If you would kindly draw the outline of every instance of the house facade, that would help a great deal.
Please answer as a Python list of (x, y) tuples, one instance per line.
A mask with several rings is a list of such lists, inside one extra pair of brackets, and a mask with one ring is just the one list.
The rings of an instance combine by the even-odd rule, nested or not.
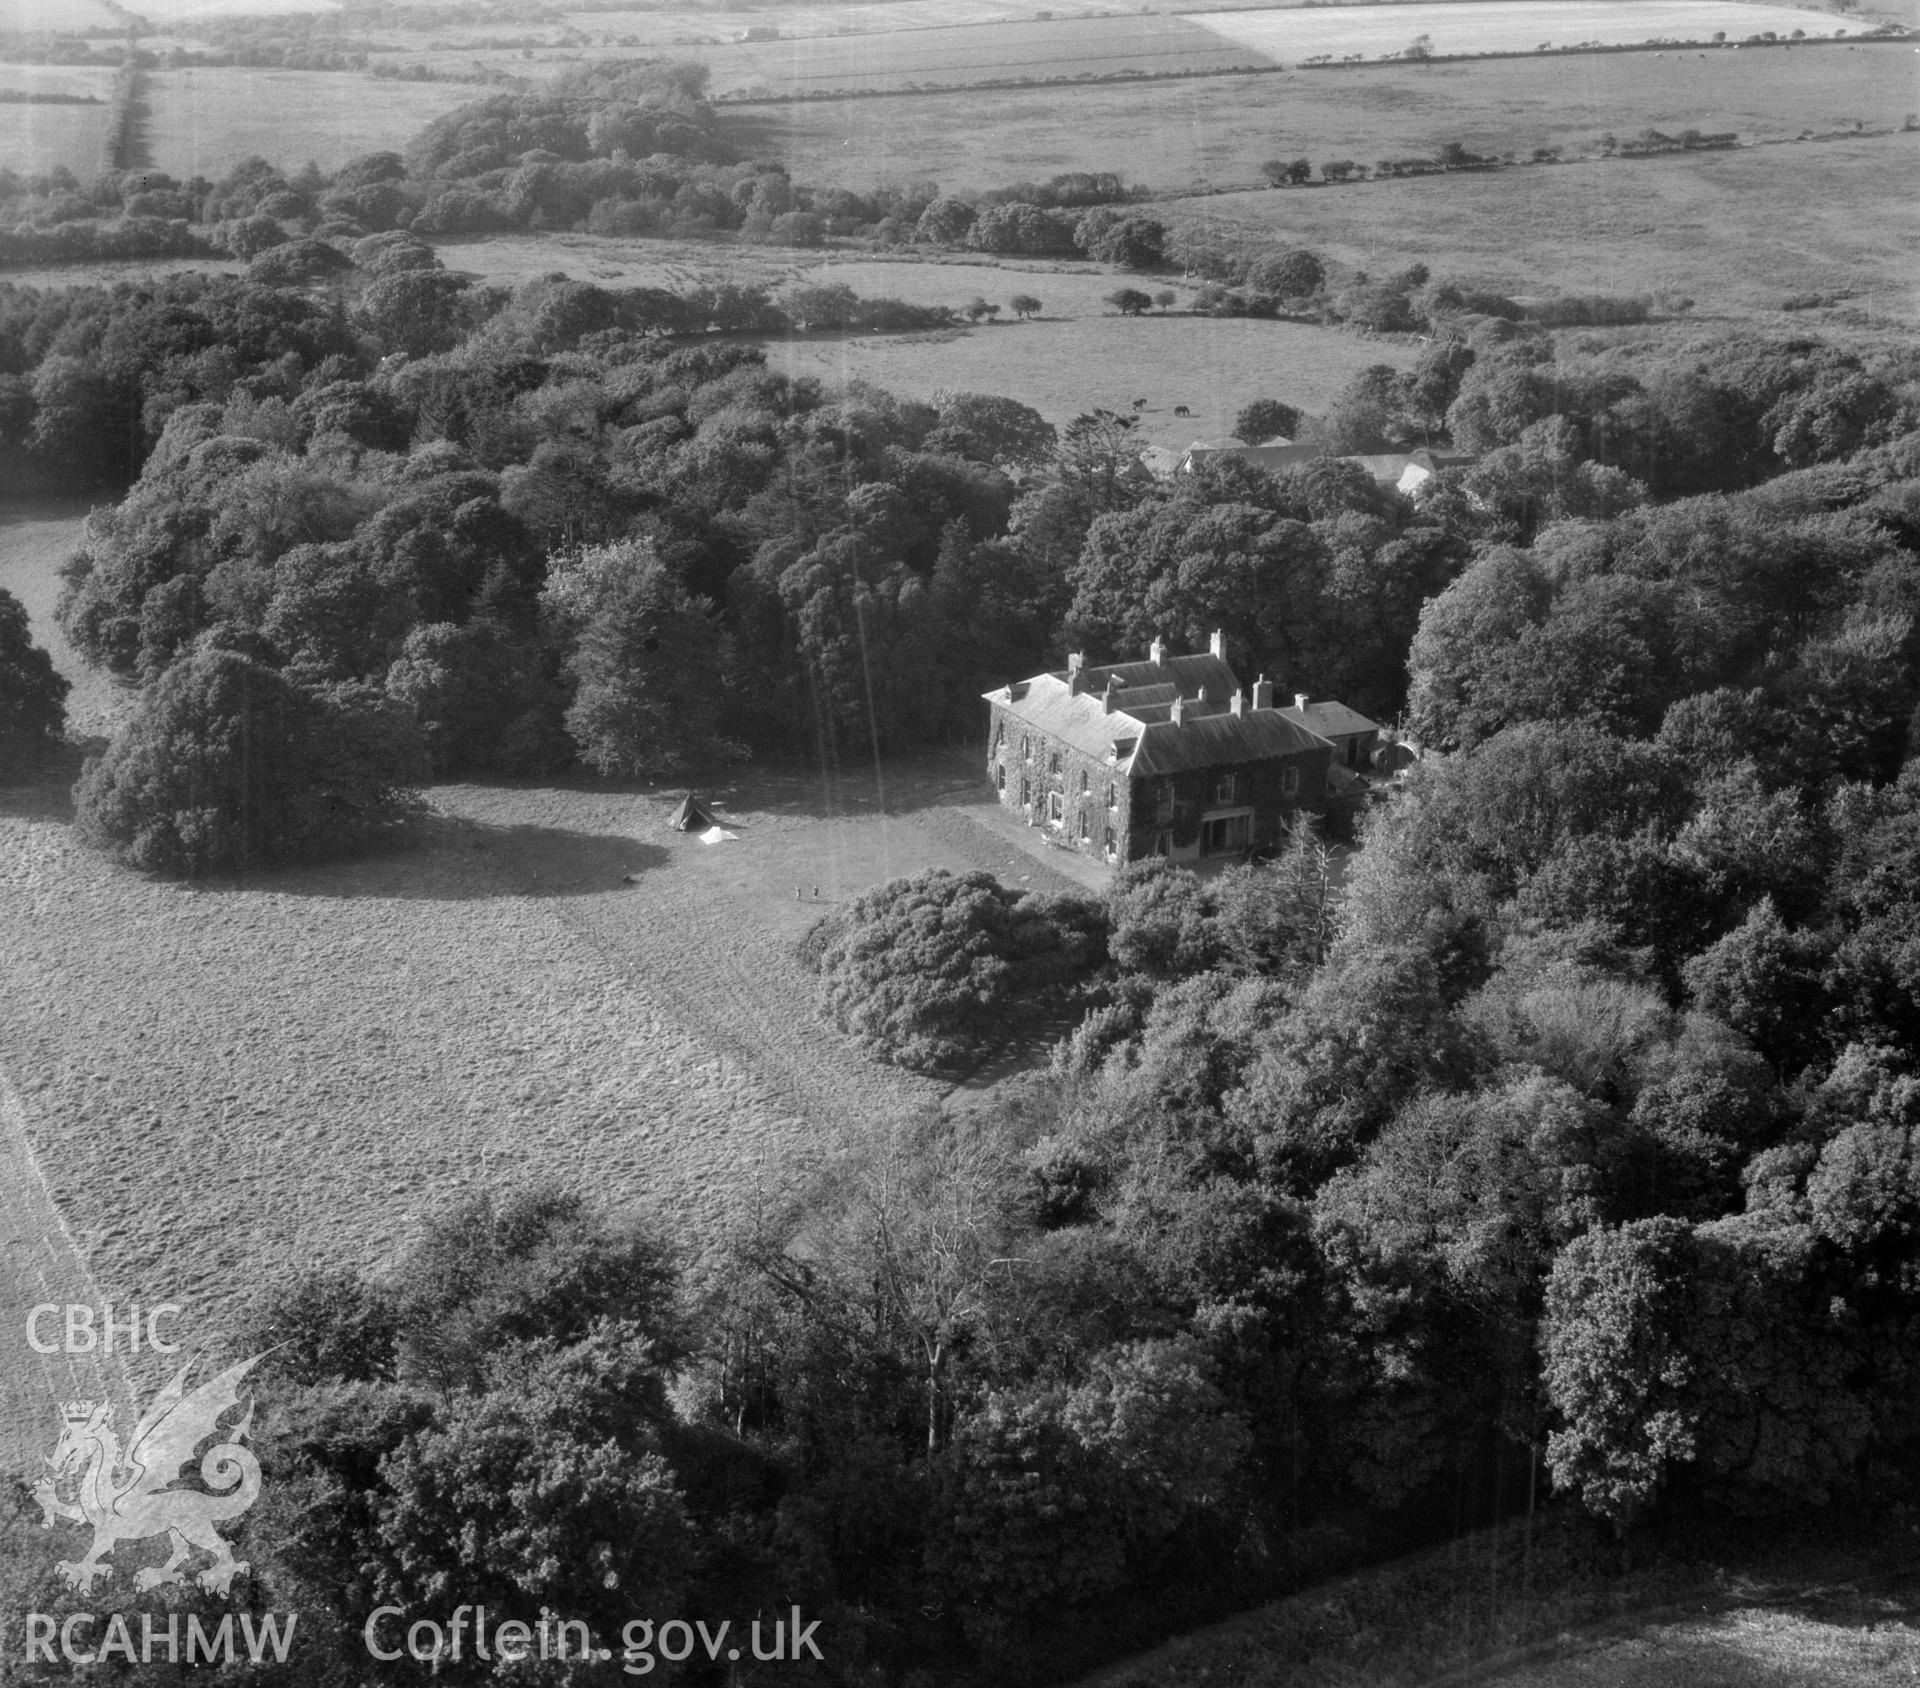
[(1175, 656), (1157, 639), (1143, 661), (1094, 666), (1073, 655), (1065, 671), (1042, 674), (984, 694), (990, 710), (987, 773), (1003, 806), (1045, 830), (1055, 842), (1115, 865), (1159, 854), (1182, 862), (1236, 857), (1252, 847), (1279, 843), (1299, 813), (1323, 814), (1335, 747), (1275, 705), (1273, 685), (1263, 677), (1245, 691), (1226, 660), (1223, 639), (1217, 632), (1207, 653)]

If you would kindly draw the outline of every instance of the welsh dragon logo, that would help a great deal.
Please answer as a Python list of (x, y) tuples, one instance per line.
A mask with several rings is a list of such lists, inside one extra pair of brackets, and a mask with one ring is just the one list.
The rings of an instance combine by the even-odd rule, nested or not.
[[(242, 1445), (253, 1417), (250, 1397), (242, 1419), (221, 1432), (220, 1421), (240, 1405), (239, 1383), (262, 1356), (253, 1356), (187, 1391), (190, 1361), (150, 1403), (124, 1450), (113, 1424), (113, 1405), (85, 1400), (65, 1403), (62, 1437), (47, 1462), (53, 1472), (33, 1488), (47, 1528), (58, 1519), (89, 1525), (95, 1533), (85, 1557), (56, 1566), (70, 1586), (84, 1595), (114, 1571), (104, 1560), (118, 1544), (167, 1534), (174, 1550), (163, 1566), (143, 1568), (133, 1578), (137, 1591), (184, 1581), (182, 1569), (197, 1548), (214, 1558), (196, 1577), (202, 1589), (226, 1595), (234, 1576), (249, 1569), (246, 1561), (237, 1561), (215, 1525), (244, 1513), (259, 1496), (262, 1475), (255, 1455)], [(198, 1463), (198, 1473), (210, 1492), (175, 1486), (202, 1443), (219, 1434)], [(73, 1499), (60, 1493), (71, 1482)]]

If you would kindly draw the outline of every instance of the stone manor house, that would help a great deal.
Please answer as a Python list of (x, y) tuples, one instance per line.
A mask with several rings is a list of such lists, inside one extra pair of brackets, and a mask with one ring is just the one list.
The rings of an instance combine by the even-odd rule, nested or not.
[(1277, 707), (1272, 683), (1263, 676), (1246, 692), (1226, 660), (1223, 636), (1216, 631), (1207, 654), (1174, 655), (1156, 638), (1146, 660), (1091, 667), (1076, 653), (1065, 671), (1045, 673), (984, 694), (990, 708), (988, 772), (1003, 805), (1046, 829), (1055, 841), (1115, 865), (1156, 854), (1183, 861), (1232, 856), (1281, 841), (1297, 813), (1324, 814), (1331, 783), (1354, 781), (1378, 742), (1379, 726), (1347, 708), (1297, 695)]

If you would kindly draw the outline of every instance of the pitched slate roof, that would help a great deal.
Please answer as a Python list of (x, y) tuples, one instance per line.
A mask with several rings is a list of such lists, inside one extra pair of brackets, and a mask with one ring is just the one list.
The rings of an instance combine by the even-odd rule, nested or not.
[(1195, 719), (1189, 716), (1181, 725), (1159, 724), (1143, 727), (1140, 742), (1126, 766), (1130, 776), (1154, 776), (1257, 761), (1332, 749), (1327, 741), (1286, 719), (1277, 708), (1236, 714), (1224, 712)]
[[(1075, 692), (1068, 677), (1054, 672), (985, 694), (988, 701), (1001, 704), (1024, 725), (1092, 757), (1113, 762), (1131, 776), (1156, 776), (1212, 766), (1226, 766), (1331, 748), (1327, 741), (1273, 708), (1232, 713), (1226, 700), (1240, 689), (1223, 659), (1202, 655), (1087, 670), (1088, 689)], [(1113, 711), (1105, 707), (1105, 678), (1135, 672), (1147, 676), (1178, 671), (1188, 676), (1187, 684), (1149, 681), (1115, 688)], [(1202, 702), (1188, 686), (1196, 681), (1219, 689)], [(1181, 724), (1171, 722), (1172, 703), (1184, 692)]]
[(1306, 730), (1326, 739), (1357, 735), (1378, 731), (1380, 725), (1343, 704), (1333, 701), (1308, 702), (1304, 707), (1289, 706), (1277, 712)]

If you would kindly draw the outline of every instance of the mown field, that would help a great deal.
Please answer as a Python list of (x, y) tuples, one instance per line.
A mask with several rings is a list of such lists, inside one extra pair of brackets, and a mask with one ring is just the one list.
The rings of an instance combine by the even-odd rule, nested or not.
[(327, 171), (371, 151), (403, 147), (421, 127), (446, 111), (479, 96), (484, 90), (450, 84), (395, 84), (353, 74), (219, 67), (152, 72), (143, 83), (149, 114), (144, 131), (151, 163), (181, 179), (199, 173), (216, 179), (247, 156), (262, 156), (291, 172), (311, 160)]
[(1005, 90), (760, 107), (722, 112), (726, 132), (751, 155), (782, 158), (796, 179), (858, 189), (879, 180), (934, 179), (951, 186), (980, 188), (1072, 170), (1112, 170), (1154, 187), (1252, 185), (1269, 157), (1374, 160), (1429, 152), (1442, 140), (1458, 140), (1476, 152), (1530, 154), (1536, 146), (1593, 147), (1604, 132), (1627, 138), (1649, 127), (1737, 133), (1752, 140), (1852, 128), (1897, 128), (1920, 105), (1915, 56), (1907, 45), (1780, 51), (1604, 55), (1448, 63), (1351, 72), (1317, 71), (1057, 90)]
[(1211, 238), (1278, 239), (1306, 244), (1362, 269), (1381, 270), (1419, 260), (1440, 274), (1469, 276), (1512, 289), (1633, 294), (1676, 291), (1693, 299), (1701, 316), (1738, 316), (1775, 310), (1791, 294), (1844, 292), (1867, 321), (1920, 321), (1920, 277), (1911, 258), (1920, 234), (1920, 202), (1910, 188), (1920, 167), (1920, 133), (1865, 140), (1759, 147), (1729, 153), (1566, 165), (1362, 185), (1352, 191), (1248, 192), (1174, 201), (1159, 208), (1186, 229)]
[[(377, 1267), (459, 1189), (554, 1175), (625, 1209), (651, 1211), (692, 1257), (720, 1242), (758, 1180), (773, 1181), (839, 1124), (895, 1119), (940, 1100), (937, 1087), (869, 1062), (816, 1022), (793, 942), (823, 910), (880, 880), (931, 865), (986, 866), (1014, 881), (1061, 883), (970, 816), (994, 806), (971, 765), (934, 759), (822, 777), (734, 768), (703, 786), (741, 836), (717, 848), (665, 830), (669, 794), (592, 788), (436, 787), (417, 847), (381, 858), (266, 874), (249, 883), (186, 888), (121, 871), (81, 848), (69, 829), (71, 765), (0, 791), (0, 931), (7, 933), (7, 966), (0, 970), (0, 1068), (21, 1100), (18, 1119), (68, 1227), (108, 1298), (179, 1301), (197, 1332), (227, 1330), (269, 1275), (318, 1260)], [(78, 518), (64, 510), (0, 514), (0, 584), (28, 602), (38, 636), (71, 661), (46, 618)]]
[(1827, 11), (1746, 3), (1742, 0), (1544, 0), (1541, 4), (1517, 5), (1508, 0), (1445, 0), (1437, 4), (1287, 8), (1269, 11), (1195, 14), (1192, 20), (1228, 40), (1291, 64), (1316, 55), (1378, 57), (1399, 54), (1423, 36), (1435, 55), (1534, 51), (1538, 46), (1631, 45), (1654, 40), (1705, 42), (1720, 34), (1735, 42), (1771, 31), (1785, 36), (1797, 28), (1814, 37), (1847, 31), (1848, 24)]
[[(1076, 1688), (1379, 1688), (1693, 1688), (1874, 1688), (1920, 1678), (1920, 1570), (1908, 1541), (1877, 1520), (1865, 1520), (1852, 1541), (1773, 1526), (1764, 1543), (1722, 1542), (1717, 1552), (1692, 1543), (1673, 1558), (1642, 1542), (1634, 1570), (1608, 1578), (1575, 1561), (1527, 1578), (1524, 1521), (1516, 1520), (1254, 1609), (1086, 1678)], [(1552, 1525), (1547, 1525), (1541, 1545), (1553, 1551)]]

